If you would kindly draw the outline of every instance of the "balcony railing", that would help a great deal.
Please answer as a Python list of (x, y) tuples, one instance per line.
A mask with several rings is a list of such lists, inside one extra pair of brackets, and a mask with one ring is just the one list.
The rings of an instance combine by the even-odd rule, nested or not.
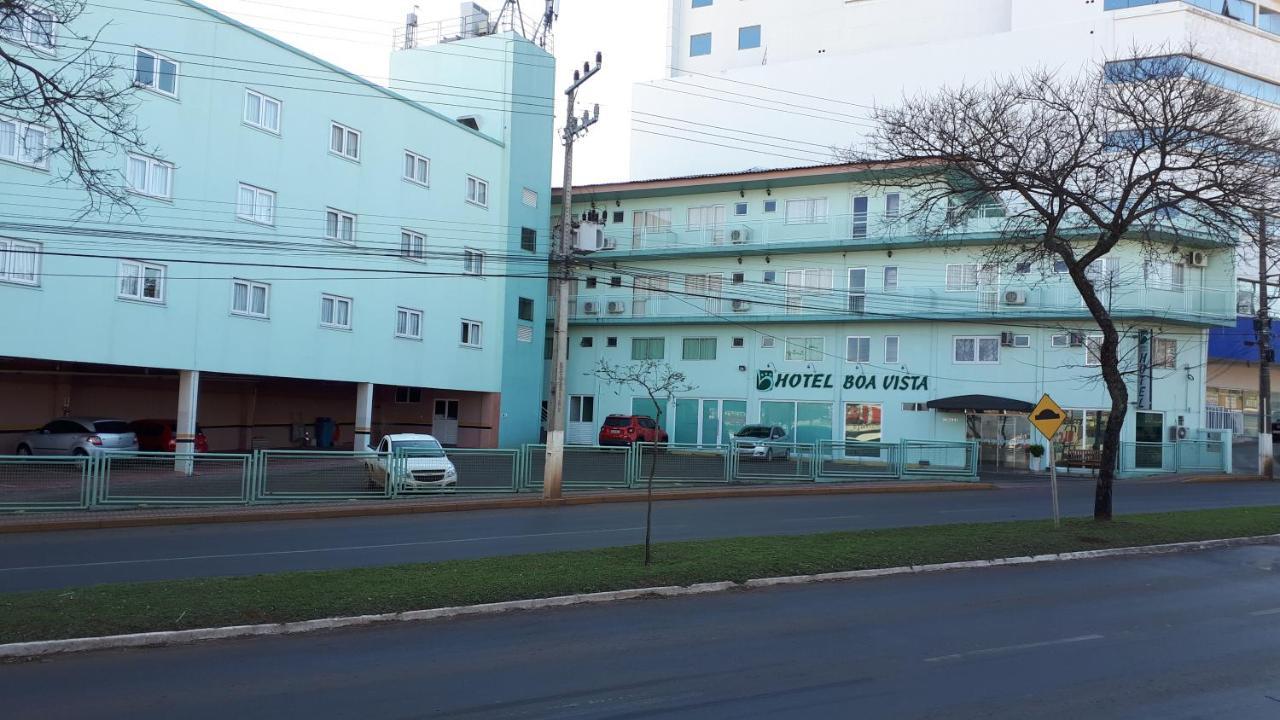
[[(891, 291), (860, 291), (793, 288), (779, 285), (764, 289), (754, 284), (751, 290), (736, 290), (731, 286), (720, 292), (674, 290), (643, 290), (630, 293), (579, 295), (570, 301), (570, 319), (582, 321), (743, 318), (777, 317), (863, 319), (932, 318), (990, 316), (1088, 317), (1088, 311), (1074, 286), (1064, 282), (1034, 286), (1006, 284), (959, 290), (938, 286), (900, 287)], [(1102, 291), (1101, 297), (1115, 315), (1168, 318), (1196, 322), (1223, 322), (1235, 320), (1235, 290), (1160, 286), (1137, 284)]]
[(513, 32), (541, 46), (550, 53), (554, 51), (551, 33), (541, 31), (541, 20), (528, 16), (508, 12), (495, 17), (487, 13), (458, 16), (440, 20), (407, 22), (404, 27), (393, 31), (393, 48), (403, 50), (508, 32)]

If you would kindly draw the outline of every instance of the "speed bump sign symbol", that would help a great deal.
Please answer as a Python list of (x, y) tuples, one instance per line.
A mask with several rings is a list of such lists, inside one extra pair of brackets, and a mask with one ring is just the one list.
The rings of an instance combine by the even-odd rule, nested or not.
[(1052, 439), (1065, 421), (1066, 417), (1065, 411), (1048, 395), (1044, 394), (1039, 402), (1031, 412), (1030, 421), (1041, 433), (1045, 438)]

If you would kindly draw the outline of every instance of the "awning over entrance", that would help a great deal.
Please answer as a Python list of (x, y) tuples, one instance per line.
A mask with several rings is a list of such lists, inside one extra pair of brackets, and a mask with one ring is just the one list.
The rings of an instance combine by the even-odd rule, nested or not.
[(1029, 413), (1036, 406), (1032, 403), (1013, 399), (987, 395), (963, 395), (931, 400), (926, 403), (928, 408), (947, 412), (968, 412), (999, 411)]

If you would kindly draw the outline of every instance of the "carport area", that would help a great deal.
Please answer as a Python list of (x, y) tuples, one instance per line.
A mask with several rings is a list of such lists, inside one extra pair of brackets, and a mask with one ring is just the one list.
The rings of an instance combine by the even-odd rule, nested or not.
[(221, 453), (268, 449), (350, 449), (376, 443), (383, 434), (405, 432), (432, 433), (448, 446), (486, 448), (496, 447), (498, 439), (499, 394), (333, 381), (254, 376), (10, 358), (0, 360), (0, 454), (13, 454), (23, 436), (60, 417), (100, 417), (131, 421), (147, 419), (173, 421), (175, 442), (190, 445), (197, 430), (205, 435), (210, 453)]

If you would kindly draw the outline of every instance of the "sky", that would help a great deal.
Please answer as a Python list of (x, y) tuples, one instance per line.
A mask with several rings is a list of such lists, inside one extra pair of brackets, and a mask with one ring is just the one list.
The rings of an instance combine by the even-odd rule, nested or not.
[[(553, 30), (557, 67), (556, 128), (563, 127), (564, 97), (562, 92), (575, 70), (601, 50), (604, 54), (604, 69), (578, 92), (579, 109), (600, 103), (602, 119), (575, 148), (574, 184), (628, 179), (631, 84), (662, 76), (667, 17), (666, 0), (560, 0), (560, 16)], [(435, 20), (457, 21), (460, 3), (456, 0), (364, 0), (357, 4), (346, 0), (202, 0), (205, 4), (339, 66), (385, 85), (394, 31), (402, 27), (405, 15), (417, 4), (420, 26)], [(544, 0), (522, 0), (522, 12), (531, 18), (542, 16)], [(553, 184), (558, 186), (562, 179), (562, 148), (556, 142)], [(496, 15), (502, 0), (480, 0), (480, 4)]]

